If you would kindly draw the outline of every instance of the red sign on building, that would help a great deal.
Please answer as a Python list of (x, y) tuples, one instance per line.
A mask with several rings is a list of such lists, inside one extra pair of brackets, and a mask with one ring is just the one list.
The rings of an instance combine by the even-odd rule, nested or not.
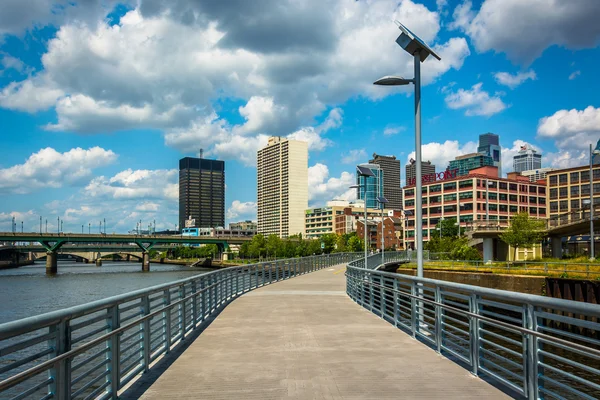
[[(423, 175), (422, 178), (422, 183), (428, 183), (450, 179), (456, 178), (459, 170), (457, 168), (452, 170), (447, 170), (439, 173)], [(416, 178), (411, 178), (407, 179), (407, 186), (416, 185)]]

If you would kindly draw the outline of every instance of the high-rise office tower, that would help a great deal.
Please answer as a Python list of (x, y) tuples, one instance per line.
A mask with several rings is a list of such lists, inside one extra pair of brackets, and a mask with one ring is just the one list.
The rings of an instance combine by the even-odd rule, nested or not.
[(382, 196), (384, 192), (384, 170), (377, 164), (360, 164), (360, 166), (370, 169), (374, 176), (370, 176), (366, 177), (357, 175), (357, 184), (359, 187), (357, 190), (357, 198), (360, 200), (366, 200), (367, 204), (367, 208), (375, 208), (373, 209), (382, 208), (377, 198)]
[[(600, 153), (598, 154), (594, 154), (592, 160), (594, 165), (595, 164), (600, 164)], [(600, 141), (599, 139), (596, 145), (595, 150), (600, 151)]]
[(458, 170), (456, 176), (463, 176), (468, 174), (470, 170), (471, 170), (485, 166), (493, 166), (494, 164), (492, 157), (484, 154), (478, 153), (472, 153), (455, 157), (455, 160), (450, 160), (448, 170)]
[(537, 151), (525, 145), (521, 147), (519, 151), (513, 158), (513, 170), (520, 173), (524, 171), (536, 170), (541, 168), (541, 154), (538, 154)]
[(224, 161), (199, 158), (185, 157), (179, 161), (179, 224), (180, 230), (186, 227), (223, 227), (225, 223), (225, 174)]
[[(416, 172), (416, 164), (415, 160), (411, 159), (409, 163), (405, 166), (406, 174), (406, 185), (415, 185), (416, 181), (415, 182)], [(422, 161), (421, 168), (422, 176), (435, 175), (436, 171), (436, 166), (429, 161)]]
[(502, 178), (501, 152), (501, 148), (499, 144), (499, 137), (497, 134), (489, 133), (479, 135), (479, 141), (478, 152), (485, 154), (491, 157), (494, 163), (494, 166), (498, 167), (498, 176)]
[(389, 201), (385, 208), (399, 210), (402, 208), (401, 168), (400, 161), (394, 156), (386, 156), (373, 153), (373, 159), (368, 162), (371, 164), (376, 164), (380, 166), (383, 171), (383, 195)]
[(283, 238), (297, 234), (304, 234), (305, 212), (308, 207), (308, 143), (277, 137), (270, 137), (267, 146), (259, 150), (257, 156), (257, 207), (258, 233), (265, 235), (275, 234)]

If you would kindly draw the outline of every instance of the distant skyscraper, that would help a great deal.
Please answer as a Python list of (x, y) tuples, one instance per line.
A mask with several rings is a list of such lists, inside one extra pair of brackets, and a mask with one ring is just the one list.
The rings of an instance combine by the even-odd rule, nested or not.
[(387, 209), (401, 210), (402, 206), (401, 170), (400, 161), (394, 156), (388, 156), (380, 155), (373, 153), (373, 159), (368, 162), (371, 164), (377, 164), (383, 169), (383, 195), (388, 200), (388, 204), (384, 207)]
[(279, 137), (270, 137), (267, 146), (259, 150), (257, 156), (257, 209), (258, 233), (265, 235), (274, 234), (283, 238), (297, 234), (304, 234), (305, 211), (308, 207), (308, 142), (290, 140)]
[[(592, 160), (594, 165), (595, 164), (600, 164), (600, 154), (594, 154)], [(599, 139), (596, 145), (595, 150), (600, 151), (600, 141)]]
[[(413, 185), (416, 183), (410, 183), (415, 180), (416, 174), (416, 164), (415, 160), (411, 159), (409, 163), (405, 165), (406, 179), (406, 185)], [(436, 166), (429, 161), (425, 161), (427, 162), (422, 161), (421, 168), (422, 176), (431, 175), (436, 173)]]
[(499, 137), (497, 134), (489, 133), (479, 135), (479, 141), (478, 152), (485, 154), (493, 158), (494, 166), (498, 167), (498, 176), (502, 178), (501, 152), (501, 148), (499, 144)]
[(451, 170), (458, 169), (457, 176), (467, 175), (471, 170), (485, 166), (494, 166), (493, 158), (485, 154), (477, 153), (465, 154), (467, 155), (457, 156), (454, 160), (450, 160), (448, 169)]
[(521, 147), (519, 151), (513, 158), (513, 170), (520, 173), (524, 171), (536, 170), (541, 168), (541, 154), (537, 154), (537, 151), (525, 145)]
[(545, 167), (547, 168), (542, 168), (534, 170), (525, 171), (519, 172), (522, 173), (520, 174), (529, 178), (530, 182), (537, 182), (535, 181), (546, 179), (546, 177), (547, 173), (552, 171), (555, 169), (553, 168)]
[(179, 161), (179, 225), (180, 229), (187, 227), (223, 227), (225, 223), (225, 178), (224, 161), (199, 158), (185, 157)]
[[(365, 177), (357, 175), (357, 184), (361, 186), (357, 190), (357, 198), (364, 201), (366, 196), (367, 207), (376, 209), (381, 207), (376, 198), (383, 196), (384, 173), (383, 169), (377, 164), (360, 164), (360, 166), (368, 168), (372, 171), (375, 176)], [(365, 178), (366, 180), (366, 191), (365, 188)]]

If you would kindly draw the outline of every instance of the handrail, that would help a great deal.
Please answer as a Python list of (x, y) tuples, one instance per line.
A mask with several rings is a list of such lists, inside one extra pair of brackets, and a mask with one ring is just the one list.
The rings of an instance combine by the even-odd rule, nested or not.
[(379, 271), (367, 259), (367, 268), (363, 268), (365, 260), (355, 260), (347, 265), (347, 294), (360, 305), (430, 346), (437, 352), (451, 358), (467, 368), (475, 375), (484, 377), (518, 396), (533, 399), (548, 397), (555, 398), (598, 398), (600, 390), (600, 305), (545, 297)]
[(0, 325), (0, 395), (28, 399), (37, 392), (39, 398), (65, 399), (86, 398), (116, 399), (121, 388), (138, 377), (141, 372), (148, 371), (153, 363), (169, 351), (208, 318), (218, 312), (221, 307), (246, 292), (265, 285), (337, 264), (347, 262), (356, 257), (356, 253), (337, 253), (328, 255), (281, 260), (227, 268), (115, 296), (85, 304)]

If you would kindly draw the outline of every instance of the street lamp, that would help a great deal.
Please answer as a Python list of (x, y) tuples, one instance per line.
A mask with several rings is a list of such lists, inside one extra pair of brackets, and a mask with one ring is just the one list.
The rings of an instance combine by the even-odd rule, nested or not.
[(381, 233), (381, 263), (383, 266), (384, 262), (384, 211), (384, 206), (389, 202), (385, 197), (381, 196), (377, 198), (378, 203), (381, 205), (381, 213), (382, 217), (381, 222), (382, 226)]
[(88, 225), (88, 234), (91, 234), (91, 222), (89, 222)]
[(421, 86), (420, 65), (430, 54), (436, 59), (441, 60), (441, 57), (437, 54), (419, 38), (401, 23), (396, 21), (401, 33), (395, 42), (407, 52), (413, 56), (414, 60), (414, 79), (406, 79), (401, 77), (391, 76), (384, 77), (374, 82), (375, 85), (395, 86), (400, 85), (406, 85), (410, 83), (414, 83), (415, 89), (415, 138), (416, 172), (416, 194), (415, 198), (416, 220), (416, 235), (415, 242), (417, 245), (417, 276), (423, 278), (423, 249), (422, 220), (422, 173), (421, 140)]
[(363, 187), (364, 189), (364, 194), (363, 198), (364, 202), (364, 222), (363, 226), (364, 240), (364, 268), (367, 268), (367, 259), (368, 255), (367, 246), (367, 195), (368, 191), (367, 178), (370, 177), (375, 177), (374, 173), (369, 168), (361, 166), (356, 166), (357, 177), (363, 177), (363, 185), (358, 184), (350, 186), (350, 188), (357, 188), (360, 195), (360, 188)]

